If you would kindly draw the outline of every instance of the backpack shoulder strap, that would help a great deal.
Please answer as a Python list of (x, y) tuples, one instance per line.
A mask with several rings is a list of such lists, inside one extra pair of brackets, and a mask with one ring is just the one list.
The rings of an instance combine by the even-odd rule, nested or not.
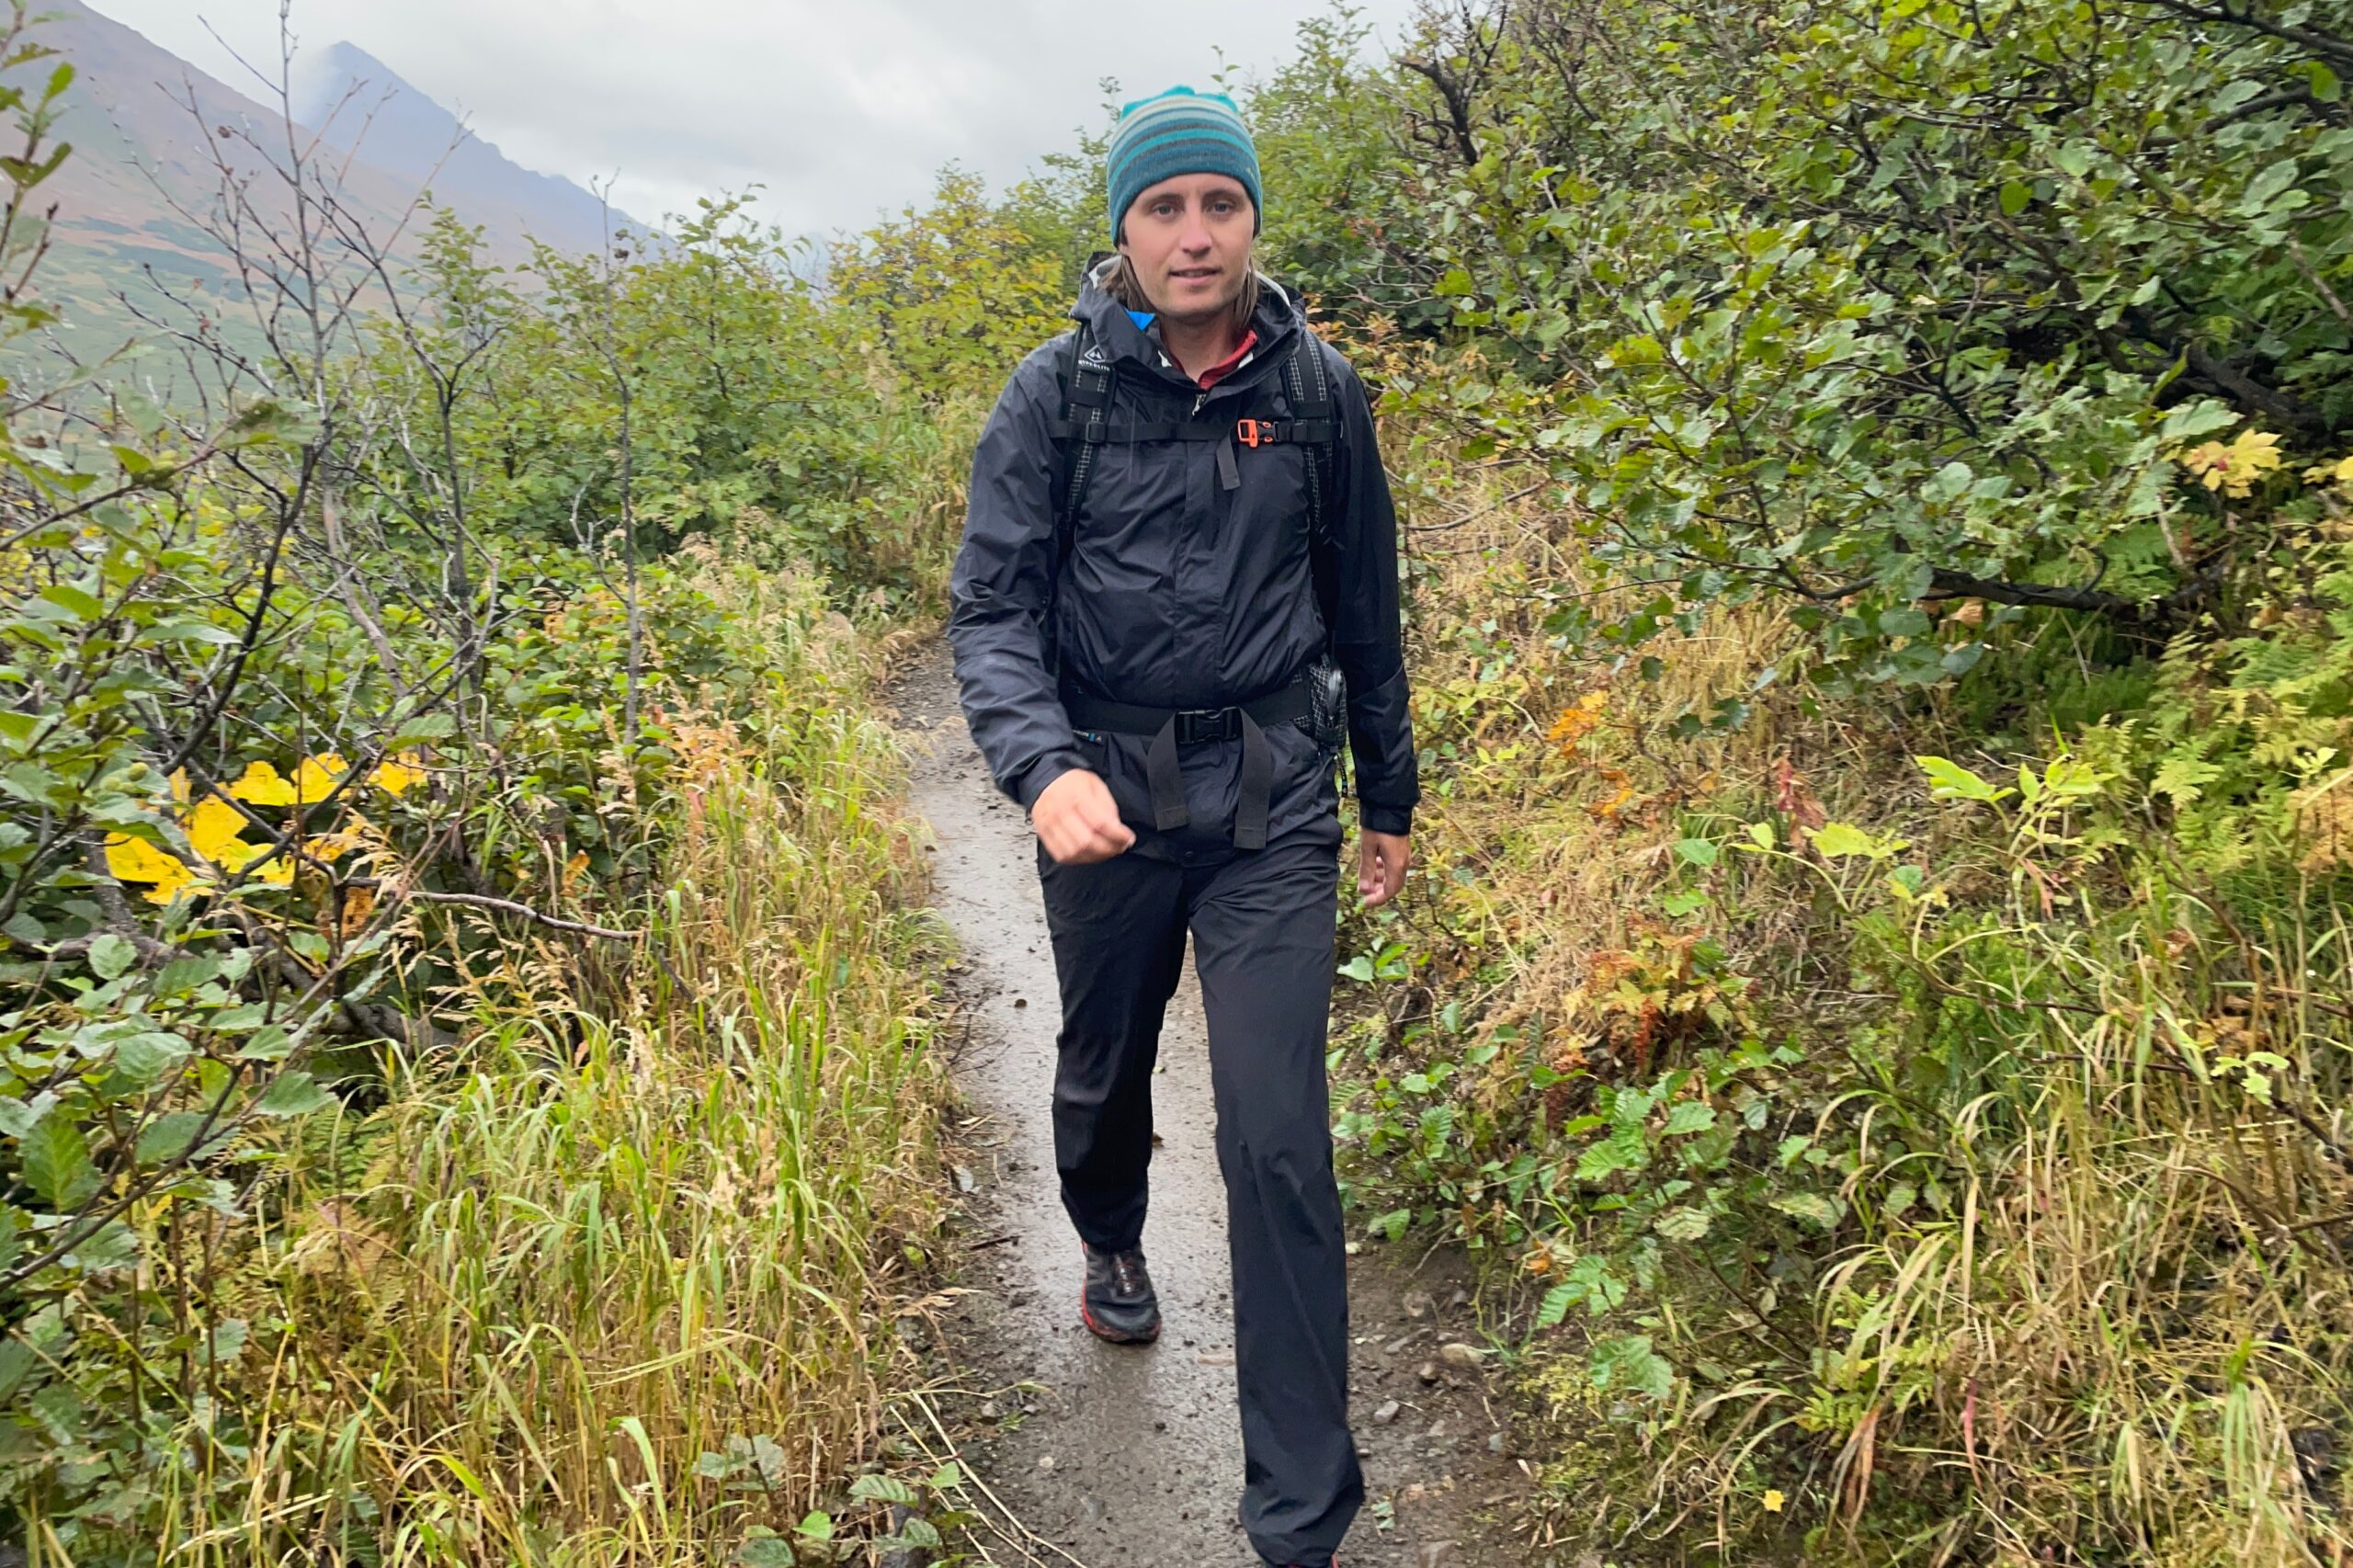
[(1294, 421), (1304, 429), (1320, 433), (1308, 442), (1311, 456), (1307, 471), (1312, 576), (1328, 642), (1336, 625), (1338, 593), (1336, 543), (1327, 513), (1327, 500), (1335, 484), (1336, 426), (1333, 392), (1319, 338), (1302, 323), (1282, 374)]
[(1096, 459), (1106, 435), (1106, 420), (1113, 403), (1115, 370), (1109, 356), (1101, 348), (1089, 324), (1082, 322), (1066, 341), (1059, 366), (1063, 415), (1052, 431), (1058, 451), (1053, 495), (1055, 545), (1045, 621), (1046, 654), (1049, 669), (1059, 668), (1059, 652), (1054, 643), (1060, 581), (1074, 547), (1076, 520)]
[(1107, 437), (1107, 421), (1112, 407), (1116, 373), (1110, 356), (1101, 347), (1089, 324), (1082, 322), (1071, 336), (1063, 366), (1063, 428), (1068, 433), (1061, 452), (1062, 491), (1057, 517), (1058, 531), (1065, 551), (1097, 454)]

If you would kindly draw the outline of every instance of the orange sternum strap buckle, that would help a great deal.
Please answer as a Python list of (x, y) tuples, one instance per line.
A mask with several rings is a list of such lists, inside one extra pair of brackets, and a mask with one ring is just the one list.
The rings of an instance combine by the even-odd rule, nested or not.
[(1279, 443), (1315, 443), (1333, 439), (1333, 422), (1317, 420), (1279, 421), (1242, 417), (1235, 422), (1234, 432), (1236, 439), (1244, 446), (1251, 448)]

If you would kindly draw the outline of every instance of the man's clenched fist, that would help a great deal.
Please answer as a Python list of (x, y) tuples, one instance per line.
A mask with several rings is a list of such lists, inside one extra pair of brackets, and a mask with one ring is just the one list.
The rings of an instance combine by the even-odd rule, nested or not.
[(1064, 865), (1098, 862), (1120, 855), (1134, 845), (1135, 834), (1121, 822), (1110, 791), (1097, 774), (1085, 769), (1074, 769), (1059, 776), (1041, 791), (1030, 809), (1030, 823), (1052, 860)]

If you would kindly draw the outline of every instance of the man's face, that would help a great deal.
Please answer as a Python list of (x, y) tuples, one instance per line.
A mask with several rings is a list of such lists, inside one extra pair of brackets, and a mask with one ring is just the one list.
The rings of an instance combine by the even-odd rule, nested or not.
[(1141, 192), (1125, 214), (1120, 250), (1126, 256), (1154, 308), (1163, 315), (1181, 321), (1208, 319), (1231, 307), (1242, 290), (1250, 267), (1256, 214), (1246, 191), (1238, 181), (1222, 175), (1187, 175), (1160, 182)]

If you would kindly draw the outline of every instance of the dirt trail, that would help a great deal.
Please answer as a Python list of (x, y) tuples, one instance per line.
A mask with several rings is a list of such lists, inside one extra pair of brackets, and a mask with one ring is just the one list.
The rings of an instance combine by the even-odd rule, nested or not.
[[(1022, 1522), (1052, 1546), (992, 1550), (996, 1562), (1120, 1568), (1251, 1568), (1257, 1563), (1233, 1517), (1243, 1468), (1235, 1408), (1222, 1187), (1211, 1142), (1213, 1115), (1199, 997), (1189, 972), (1170, 1011), (1154, 1096), (1162, 1142), (1153, 1160), (1152, 1213), (1144, 1241), (1167, 1324), (1161, 1343), (1142, 1349), (1102, 1346), (1077, 1324), (1079, 1251), (1055, 1192), (1049, 1111), (1059, 1012), (1029, 833), (1022, 813), (995, 790), (962, 724), (944, 649), (912, 675), (897, 695), (914, 762), (913, 801), (934, 830), (938, 898), (962, 949), (961, 1084), (977, 1121), (961, 1135), (971, 1179), (965, 1226), (970, 1249), (949, 1350), (973, 1385), (1009, 1391), (961, 1413), (993, 1428), (966, 1456)], [(1352, 1267), (1353, 1415), (1368, 1476), (1369, 1502), (1342, 1553), (1348, 1568), (1504, 1568), (1526, 1561), (1491, 1518), (1528, 1485), (1503, 1437), (1503, 1405), (1477, 1375), (1438, 1362), (1438, 1346), (1458, 1338), (1479, 1343), (1458, 1260), (1442, 1258), (1415, 1277), (1411, 1263), (1370, 1244)]]

